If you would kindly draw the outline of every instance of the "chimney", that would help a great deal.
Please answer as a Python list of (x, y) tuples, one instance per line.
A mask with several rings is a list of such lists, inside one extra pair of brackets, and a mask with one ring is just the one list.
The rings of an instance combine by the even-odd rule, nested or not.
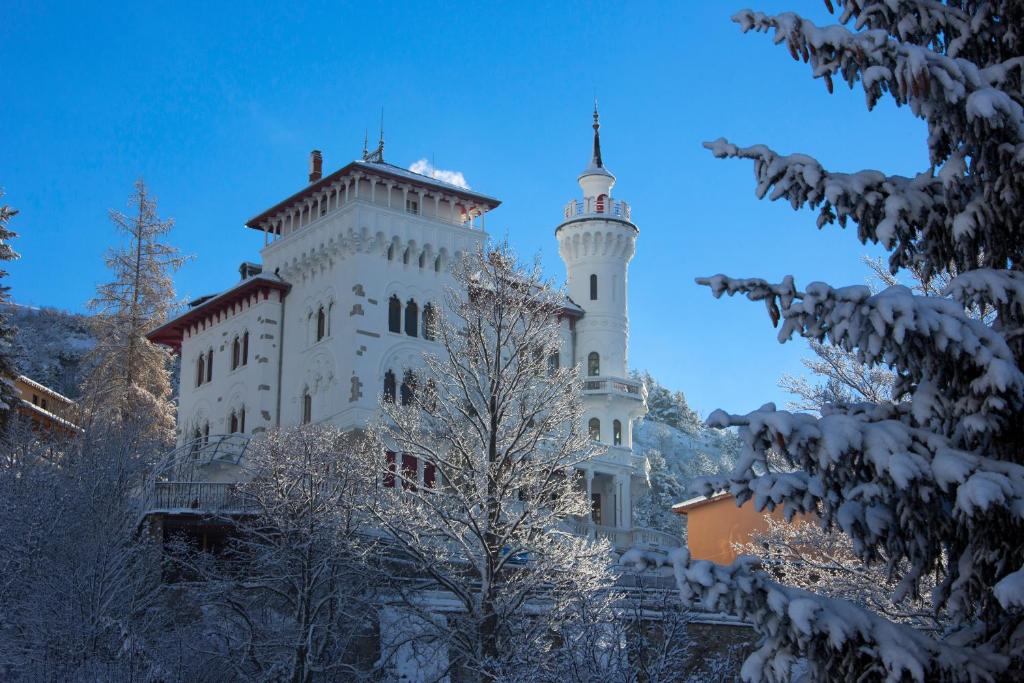
[(312, 183), (319, 181), (322, 177), (322, 155), (320, 150), (313, 150), (310, 154), (310, 161), (309, 182)]

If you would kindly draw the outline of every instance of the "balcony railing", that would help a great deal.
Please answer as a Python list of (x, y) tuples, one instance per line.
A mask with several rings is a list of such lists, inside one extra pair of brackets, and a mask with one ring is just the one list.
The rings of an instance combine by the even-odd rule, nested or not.
[(611, 393), (624, 395), (637, 400), (646, 400), (646, 388), (642, 382), (622, 378), (597, 376), (586, 378), (584, 382), (584, 394)]
[(568, 220), (573, 218), (585, 216), (608, 216), (631, 221), (631, 210), (628, 202), (606, 198), (585, 198), (581, 200), (574, 199), (567, 204), (564, 210), (564, 218)]
[(149, 507), (149, 512), (172, 512), (191, 511), (208, 514), (238, 514), (254, 511), (254, 506), (240, 490), (238, 484), (232, 483), (195, 482), (157, 482), (154, 487), (152, 502)]
[(682, 546), (682, 540), (674, 535), (653, 529), (641, 528), (624, 529), (599, 525), (589, 521), (582, 520), (570, 522), (569, 526), (572, 533), (590, 538), (607, 540), (616, 550), (623, 550), (638, 546), (654, 548), (673, 548)]

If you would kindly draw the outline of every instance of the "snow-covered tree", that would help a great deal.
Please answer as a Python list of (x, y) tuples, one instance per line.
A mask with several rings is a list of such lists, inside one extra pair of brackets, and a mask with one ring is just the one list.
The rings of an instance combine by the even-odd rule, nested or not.
[[(577, 367), (552, 369), (548, 360), (561, 346), (558, 318), (565, 297), (541, 278), (539, 264), (522, 268), (506, 244), (469, 256), (455, 267), (456, 287), (447, 292), (445, 314), (438, 323), (436, 352), (424, 356), (424, 366), (407, 375), (400, 392), (382, 396), (382, 421), (369, 432), (363, 457), (381, 478), (380, 505), (375, 508), (376, 523), (388, 534), (414, 580), (396, 585), (396, 609), (418, 625), (408, 638), (418, 634), (426, 644), (445, 643), (450, 667), (469, 680), (523, 679), (552, 661), (555, 636), (562, 628), (577, 624), (578, 595), (590, 596), (590, 612), (600, 612), (602, 591), (609, 585), (610, 546), (566, 532), (565, 523), (590, 513), (584, 487), (576, 474), (598, 451), (581, 426), (581, 379)], [(442, 615), (424, 601), (432, 591), (457, 606)]]
[(180, 565), (176, 570), (197, 579), (189, 593), (193, 605), (201, 606), (206, 636), (198, 647), (203, 656), (230, 666), (232, 676), (242, 680), (283, 680), (306, 683), (316, 680), (359, 680), (373, 669), (374, 659), (360, 659), (360, 648), (375, 639), (376, 604), (373, 536), (368, 534), (367, 498), (374, 488), (376, 471), (365, 466), (344, 434), (331, 426), (306, 426), (272, 431), (254, 441), (246, 454), (250, 480), (238, 487), (238, 495), (251, 514), (232, 521), (234, 528), (226, 548), (217, 556), (179, 546), (173, 556)]
[[(681, 537), (684, 529), (684, 524), (681, 516), (672, 512), (672, 506), (686, 499), (690, 494), (688, 488), (689, 480), (680, 476), (678, 472), (670, 468), (664, 456), (657, 448), (644, 451), (648, 464), (648, 479), (649, 489), (645, 495), (636, 502), (634, 513), (634, 523), (639, 526), (661, 530)], [(705, 453), (699, 453), (691, 462), (700, 469), (699, 474), (715, 474), (717, 470)]]
[(97, 344), (93, 351), (93, 364), (83, 384), (83, 403), (90, 418), (114, 425), (135, 421), (150, 427), (147, 437), (162, 441), (173, 439), (174, 407), (171, 401), (170, 357), (167, 349), (149, 342), (144, 335), (164, 321), (174, 305), (172, 275), (185, 261), (177, 249), (161, 241), (173, 227), (173, 221), (160, 219), (157, 214), (156, 200), (149, 194), (144, 182), (139, 179), (129, 204), (136, 209), (129, 215), (111, 210), (110, 218), (125, 243), (111, 250), (106, 257), (107, 266), (113, 271), (114, 281), (99, 286), (90, 307), (96, 314), (93, 321)]
[(647, 399), (648, 413), (647, 418), (670, 426), (689, 434), (697, 434), (705, 428), (699, 416), (688, 404), (683, 393), (679, 391), (672, 391), (662, 385), (646, 371), (640, 372), (633, 371), (632, 377), (645, 383), (648, 391)]
[(759, 555), (766, 566), (780, 582), (826, 596), (848, 600), (889, 619), (936, 631), (941, 629), (941, 622), (926, 597), (934, 586), (934, 574), (922, 577), (921, 595), (916, 598), (908, 595), (898, 604), (892, 600), (898, 584), (880, 564), (865, 565), (856, 555), (851, 539), (838, 529), (826, 530), (817, 524), (802, 520), (785, 521), (768, 516), (766, 531), (754, 535), (750, 541), (733, 545), (738, 555)]
[(145, 475), (134, 435), (100, 429), (65, 443), (56, 461), (53, 447), (27, 429), (4, 452), (0, 465), (0, 544), (4, 548), (0, 569), (0, 678), (7, 680), (153, 680), (146, 675), (155, 669), (150, 653), (161, 631), (159, 624), (172, 615), (158, 608), (159, 575), (154, 546), (146, 534), (140, 534), (141, 509), (138, 494)]
[[(10, 299), (8, 286), (0, 284), (0, 433), (7, 426), (12, 409), (17, 405), (18, 395), (12, 379), (20, 374), (12, 357), (12, 343), (16, 332), (3, 305), (8, 303)], [(18, 235), (9, 228), (9, 222), (19, 211), (6, 204), (0, 204), (0, 261), (11, 261), (20, 257), (11, 247), (9, 242)], [(0, 268), (0, 279), (9, 274)], [(4, 192), (0, 189), (0, 200)]]
[[(717, 295), (738, 293), (765, 304), (782, 342), (796, 334), (856, 352), (858, 360), (870, 366), (888, 366), (895, 374), (892, 400), (828, 406), (820, 416), (779, 411), (771, 403), (747, 415), (712, 414), (712, 424), (737, 427), (746, 445), (733, 474), (705, 482), (705, 492), (727, 487), (741, 504), (752, 497), (759, 508), (783, 507), (786, 513), (809, 512), (850, 536), (854, 553), (865, 564), (881, 563), (898, 583), (894, 601), (918, 594), (925, 574), (939, 575), (931, 600), (950, 615), (951, 632), (941, 637), (900, 624), (849, 603), (778, 584), (749, 557), (724, 568), (678, 555), (676, 571), (685, 598), (699, 597), (710, 609), (728, 609), (751, 621), (762, 638), (741, 672), (747, 681), (789, 681), (791, 663), (804, 656), (814, 680), (1014, 680), (1024, 677), (1024, 404), (1024, 201), (1024, 31), (1024, 5), (1012, 1), (939, 3), (928, 0), (837, 0), (839, 24), (822, 28), (790, 12), (774, 16), (746, 10), (733, 18), (745, 30), (769, 31), (832, 89), (833, 77), (862, 85), (870, 108), (886, 93), (927, 123), (931, 166), (910, 179), (876, 171), (830, 172), (806, 154), (781, 155), (763, 145), (740, 147), (722, 139), (705, 144), (716, 156), (752, 159), (759, 195), (819, 209), (818, 226), (854, 223), (861, 242), (877, 242), (890, 251), (889, 272), (914, 267), (923, 279), (950, 274), (943, 296), (916, 294), (899, 284), (875, 293), (865, 286), (833, 287), (816, 281), (799, 290), (791, 276), (778, 283), (719, 275), (699, 280)], [(971, 313), (991, 308), (990, 324)]]

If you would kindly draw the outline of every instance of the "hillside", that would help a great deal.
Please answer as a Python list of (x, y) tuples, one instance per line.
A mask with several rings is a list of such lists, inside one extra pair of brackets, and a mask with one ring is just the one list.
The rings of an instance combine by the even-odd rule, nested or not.
[(21, 373), (71, 398), (78, 398), (79, 386), (85, 369), (86, 357), (96, 342), (89, 329), (88, 316), (49, 308), (33, 308), (11, 304), (8, 309), (12, 322), (18, 329), (13, 346), (14, 362)]
[(649, 416), (634, 428), (633, 443), (635, 452), (647, 457), (650, 465), (649, 478), (651, 489), (649, 494), (636, 503), (635, 524), (680, 534), (684, 527), (682, 518), (671, 512), (671, 506), (697, 494), (692, 485), (693, 479), (698, 476), (729, 472), (738, 455), (740, 444), (737, 436), (732, 432), (708, 428), (687, 403), (683, 392), (668, 390), (648, 373), (634, 373), (635, 378), (644, 381), (648, 388)]

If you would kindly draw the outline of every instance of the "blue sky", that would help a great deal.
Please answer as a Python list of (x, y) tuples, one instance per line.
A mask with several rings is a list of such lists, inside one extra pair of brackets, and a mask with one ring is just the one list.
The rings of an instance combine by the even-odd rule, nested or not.
[[(714, 160), (699, 143), (722, 136), (741, 144), (766, 143), (783, 152), (810, 152), (835, 171), (874, 168), (907, 175), (928, 167), (924, 124), (887, 101), (868, 114), (862, 92), (837, 85), (835, 96), (764, 34), (743, 35), (728, 17), (745, 2), (599, 3), (246, 3), (229, 7), (214, 3), (6, 3), (0, 31), (0, 186), (20, 212), (13, 223), (22, 260), (10, 265), (12, 296), (20, 303), (80, 310), (106, 274), (101, 257), (115, 237), (106, 211), (124, 207), (134, 179), (142, 175), (160, 201), (160, 213), (177, 221), (172, 241), (195, 258), (176, 278), (178, 295), (192, 298), (233, 284), (239, 261), (255, 259), (263, 239), (242, 223), (304, 185), (309, 149), (323, 149), (327, 172), (358, 156), (366, 127), (374, 137), (380, 109), (386, 113), (387, 160), (406, 166), (423, 157), (464, 174), (470, 185), (505, 202), (487, 220), (492, 236), (506, 236), (524, 256), (539, 252), (552, 277), (565, 278), (553, 233), (565, 202), (577, 195), (576, 177), (589, 159), (592, 96), (601, 98), (604, 162), (619, 177), (614, 195), (631, 203), (641, 234), (630, 274), (631, 366), (648, 369), (669, 387), (682, 389), (701, 414), (720, 406), (736, 412), (786, 398), (775, 383), (782, 372), (800, 372), (803, 340), (780, 346), (762, 305), (740, 300), (716, 300), (692, 278), (717, 273), (776, 278), (792, 272), (800, 285), (816, 279), (840, 285), (865, 281), (860, 255), (881, 253), (858, 245), (853, 230), (815, 229), (814, 214), (755, 199), (750, 163)], [(823, 23), (829, 18), (820, 0), (766, 0), (753, 7), (766, 11), (794, 10)]]

